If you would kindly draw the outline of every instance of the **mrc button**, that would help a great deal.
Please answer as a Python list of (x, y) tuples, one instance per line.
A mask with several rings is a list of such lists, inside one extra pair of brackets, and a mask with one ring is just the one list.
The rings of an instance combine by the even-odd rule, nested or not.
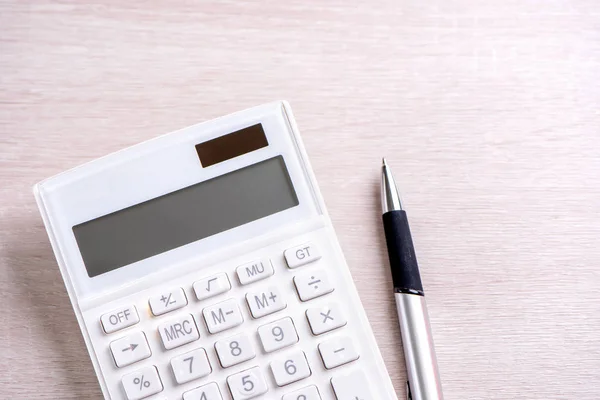
[(101, 323), (105, 332), (108, 334), (125, 328), (137, 324), (139, 321), (139, 317), (135, 306), (131, 305), (130, 306), (122, 307), (114, 310), (101, 316)]

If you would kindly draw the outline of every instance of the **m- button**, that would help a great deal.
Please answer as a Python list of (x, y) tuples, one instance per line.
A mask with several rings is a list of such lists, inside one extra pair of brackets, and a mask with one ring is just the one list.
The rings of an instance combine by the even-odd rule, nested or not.
[(321, 258), (321, 255), (317, 248), (313, 243), (309, 242), (302, 245), (298, 246), (285, 250), (284, 254), (288, 267), (292, 269), (299, 267), (318, 260)]
[(108, 334), (125, 328), (137, 324), (139, 321), (139, 317), (136, 309), (132, 304), (130, 306), (119, 308), (105, 314), (101, 316), (101, 323), (106, 334)]

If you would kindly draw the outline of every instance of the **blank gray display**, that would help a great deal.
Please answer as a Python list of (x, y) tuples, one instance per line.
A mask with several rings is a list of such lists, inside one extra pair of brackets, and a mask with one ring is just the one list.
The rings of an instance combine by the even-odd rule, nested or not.
[(93, 277), (213, 235), (293, 207), (299, 203), (282, 156), (278, 156), (261, 162), (124, 209), (75, 226), (73, 232), (89, 276)]

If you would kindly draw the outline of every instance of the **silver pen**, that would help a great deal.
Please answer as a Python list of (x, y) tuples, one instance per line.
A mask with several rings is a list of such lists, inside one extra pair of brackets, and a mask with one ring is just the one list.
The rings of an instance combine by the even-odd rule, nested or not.
[(407, 398), (413, 400), (442, 400), (443, 396), (432, 336), (422, 284), (406, 213), (403, 209), (399, 195), (390, 168), (383, 158), (381, 190), (382, 194), (382, 215), (394, 287), (395, 296), (405, 358), (407, 374)]

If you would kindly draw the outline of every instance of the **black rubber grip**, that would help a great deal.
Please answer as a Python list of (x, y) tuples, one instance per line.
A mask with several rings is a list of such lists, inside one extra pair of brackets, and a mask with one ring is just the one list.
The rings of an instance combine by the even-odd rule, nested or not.
[(388, 251), (394, 287), (396, 293), (408, 293), (422, 295), (424, 294), (416, 257), (413, 244), (407, 216), (405, 211), (390, 211), (382, 215)]

